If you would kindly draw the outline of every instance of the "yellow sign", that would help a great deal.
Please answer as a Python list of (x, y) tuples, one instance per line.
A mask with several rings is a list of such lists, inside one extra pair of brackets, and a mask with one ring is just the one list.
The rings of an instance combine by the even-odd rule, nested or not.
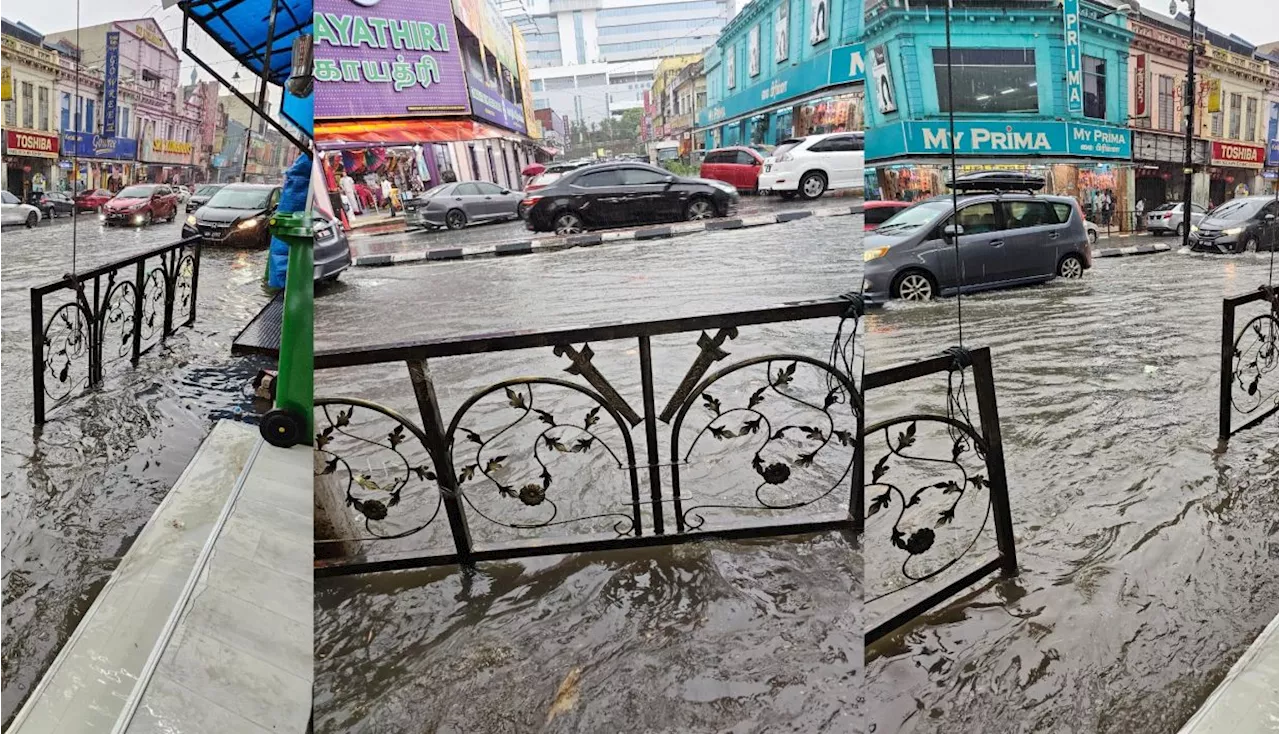
[(13, 101), (11, 71), (10, 67), (4, 66), (0, 71), (0, 101)]
[(140, 23), (135, 27), (135, 31), (143, 40), (152, 45), (162, 49), (166, 47), (166, 43), (163, 37), (156, 33), (150, 24), (144, 23)]
[(187, 142), (163, 139), (155, 139), (153, 142), (153, 151), (159, 153), (191, 154), (193, 148), (193, 144)]
[(1207, 105), (1207, 112), (1212, 113), (1221, 112), (1222, 106), (1222, 92), (1220, 79), (1209, 79), (1209, 89)]

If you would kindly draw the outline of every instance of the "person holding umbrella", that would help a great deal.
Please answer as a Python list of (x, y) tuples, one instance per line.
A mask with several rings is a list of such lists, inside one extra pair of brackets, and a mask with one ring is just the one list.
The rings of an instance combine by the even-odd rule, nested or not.
[(524, 187), (527, 191), (528, 186), (533, 179), (545, 172), (546, 167), (539, 163), (531, 163), (523, 168), (521, 173), (524, 178)]

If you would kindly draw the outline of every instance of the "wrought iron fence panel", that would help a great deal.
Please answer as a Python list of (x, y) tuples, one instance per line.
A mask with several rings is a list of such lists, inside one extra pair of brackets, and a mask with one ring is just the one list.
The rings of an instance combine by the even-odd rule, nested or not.
[[(1219, 439), (1223, 447), (1232, 436), (1256, 426), (1280, 408), (1280, 384), (1277, 379), (1277, 338), (1280, 333), (1277, 305), (1277, 288), (1263, 285), (1255, 292), (1224, 299), (1223, 308), (1219, 410)], [(1270, 307), (1263, 313), (1250, 317), (1237, 329), (1240, 309), (1260, 301)]]
[[(339, 514), (318, 547), (317, 574), (334, 575), (562, 553), (670, 544), (710, 537), (761, 537), (833, 530), (856, 531), (861, 515), (861, 391), (852, 356), (861, 299), (849, 298), (702, 317), (471, 337), (316, 353), (317, 369), (404, 362), (408, 367), (421, 422), (366, 401), (349, 398), (317, 399), (317, 475), (330, 482), (316, 502)], [(542, 376), (509, 378), (473, 391), (445, 421), (428, 362), (444, 357), (500, 353), (528, 348), (548, 348), (571, 378)], [(711, 373), (711, 367), (729, 356), (723, 345), (746, 325), (829, 319), (835, 336), (827, 361), (805, 354), (772, 354), (742, 359)], [(658, 399), (651, 337), (670, 335), (698, 348), (676, 389)], [(600, 367), (618, 376), (616, 363), (597, 360), (592, 344), (614, 344), (638, 370), (641, 404), (631, 405)], [(732, 459), (742, 470), (734, 476), (717, 468)], [(776, 412), (808, 414), (805, 420), (776, 417)], [(724, 486), (708, 491), (707, 471)], [(380, 425), (353, 430), (363, 417)], [(669, 431), (669, 455), (659, 435)], [(397, 541), (421, 538), (412, 549)]]
[[(34, 423), (43, 424), (48, 410), (99, 384), (104, 380), (104, 366), (128, 358), (135, 365), (143, 353), (182, 327), (194, 323), (201, 247), (199, 238), (188, 238), (30, 289)], [(46, 320), (46, 301), (52, 296), (59, 299)]]
[[(863, 385), (869, 398), (874, 390), (936, 374), (948, 374), (947, 414), (915, 412), (895, 416), (868, 425), (862, 438), (868, 470), (865, 491), (864, 573), (868, 605), (888, 599), (907, 599), (867, 631), (864, 642), (870, 646), (910, 621), (945, 603), (948, 599), (997, 570), (1009, 576), (1017, 573), (1015, 542), (989, 349), (952, 350), (943, 356), (868, 374)], [(972, 376), (978, 425), (972, 423), (966, 381)]]

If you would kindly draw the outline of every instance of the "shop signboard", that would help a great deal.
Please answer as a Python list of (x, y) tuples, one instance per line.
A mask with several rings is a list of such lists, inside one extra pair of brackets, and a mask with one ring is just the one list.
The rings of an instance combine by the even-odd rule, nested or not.
[(120, 35), (119, 31), (108, 31), (106, 35), (106, 45), (104, 66), (103, 97), (103, 111), (102, 131), (103, 137), (114, 138), (117, 134), (118, 110), (119, 57)]
[(816, 45), (827, 40), (828, 35), (830, 0), (811, 0), (810, 29), (810, 45)]
[(533, 137), (539, 137), (539, 125), (536, 120), (531, 85), (528, 68), (526, 47), (522, 32), (516, 27), (512, 26), (514, 48), (518, 81), (521, 91), (521, 97), (524, 103), (523, 108), (526, 133)]
[(482, 0), (452, 0), (453, 9), (457, 20), (479, 40), (483, 34), (481, 8)]
[(1067, 111), (1072, 114), (1083, 114), (1083, 85), (1079, 15), (1079, 0), (1063, 0), (1064, 40), (1066, 55), (1066, 75)]
[(6, 66), (0, 67), (0, 101), (13, 101), (12, 84), (12, 76), (10, 66)]
[(1213, 141), (1211, 147), (1210, 164), (1216, 166), (1247, 168), (1262, 168), (1266, 157), (1266, 150), (1260, 146), (1227, 142)]
[(468, 68), (466, 76), (472, 116), (521, 133), (526, 131), (523, 107), (505, 99), (498, 85), (489, 83), (482, 70)]
[(506, 70), (511, 71), (515, 69), (515, 65), (512, 36), (510, 30), (512, 25), (503, 18), (502, 11), (496, 0), (479, 0), (482, 12), (482, 44), (498, 61)]
[(57, 135), (31, 131), (25, 131), (9, 129), (5, 131), (6, 154), (17, 156), (57, 159), (59, 155), (60, 143)]
[(326, 119), (389, 118), (469, 114), (468, 93), (450, 0), (381, 0), (373, 5), (366, 0), (316, 0), (314, 18), (315, 118)]
[(892, 113), (897, 110), (892, 78), (890, 71), (887, 50), (884, 44), (873, 48), (873, 62), (872, 75), (874, 87), (874, 92), (878, 111), (882, 114)]
[(1269, 142), (1266, 166), (1270, 168), (1280, 167), (1280, 134), (1280, 103), (1271, 102), (1269, 106), (1269, 117), (1267, 138)]
[(781, 62), (787, 60), (789, 53), (789, 21), (789, 2), (783, 2), (777, 6), (774, 25), (775, 33), (774, 45), (775, 55), (775, 62)]
[(1137, 54), (1134, 56), (1135, 62), (1133, 104), (1133, 117), (1138, 118), (1145, 118), (1149, 115), (1148, 94), (1148, 86), (1147, 59), (1146, 54)]
[[(1131, 158), (1131, 138), (1129, 129), (1115, 127), (1071, 122), (1047, 121), (1040, 122), (956, 121), (955, 126), (956, 154), (972, 156), (1079, 156), (1095, 158), (1126, 159)], [(871, 129), (866, 134), (866, 157), (873, 160), (905, 155), (944, 155), (950, 152), (950, 137), (947, 121), (910, 121)]]
[[(865, 81), (864, 48), (862, 44), (849, 44), (818, 55), (805, 62), (781, 71), (773, 77), (726, 97), (718, 104), (698, 112), (697, 124), (701, 127), (744, 115), (826, 87)], [(727, 68), (731, 71), (733, 58), (730, 54), (726, 59)]]
[(753, 27), (749, 31), (748, 54), (748, 70), (749, 76), (754, 77), (760, 75), (760, 25), (758, 24)]
[(138, 151), (137, 141), (129, 138), (109, 137), (84, 133), (64, 133), (61, 137), (61, 155), (65, 157), (96, 158), (118, 160), (136, 160)]

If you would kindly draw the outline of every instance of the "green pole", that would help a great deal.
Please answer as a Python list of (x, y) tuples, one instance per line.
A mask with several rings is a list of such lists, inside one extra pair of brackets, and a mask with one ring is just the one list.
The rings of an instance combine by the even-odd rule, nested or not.
[(301, 419), (305, 431), (299, 443), (311, 444), (313, 439), (314, 378), (313, 373), (314, 354), (313, 335), (314, 296), (313, 285), (313, 231), (310, 214), (303, 212), (276, 213), (268, 223), (274, 236), (287, 244), (289, 249), (284, 300), (276, 393), (276, 408), (295, 415)]

